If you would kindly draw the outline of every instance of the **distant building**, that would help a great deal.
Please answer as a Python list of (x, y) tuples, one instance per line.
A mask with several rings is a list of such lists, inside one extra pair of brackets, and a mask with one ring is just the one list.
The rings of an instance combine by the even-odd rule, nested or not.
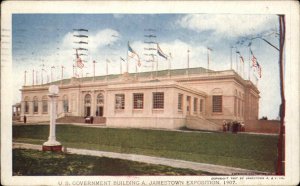
[[(115, 127), (158, 128), (174, 129), (190, 125), (199, 126), (200, 129), (210, 129), (215, 130), (222, 124), (224, 120), (230, 120), (245, 121), (258, 119), (259, 103), (259, 91), (255, 85), (249, 80), (245, 80), (233, 70), (219, 71), (213, 71), (202, 68), (192, 68), (190, 69), (165, 70), (156, 72), (127, 73), (120, 75), (114, 75), (66, 79), (51, 83), (59, 85), (58, 118), (83, 118), (87, 116), (93, 116), (95, 123), (105, 117), (105, 126)], [(44, 85), (26, 86), (22, 86), (21, 116), (27, 115), (27, 122), (45, 121), (49, 120), (48, 88), (50, 84), (42, 84)]]

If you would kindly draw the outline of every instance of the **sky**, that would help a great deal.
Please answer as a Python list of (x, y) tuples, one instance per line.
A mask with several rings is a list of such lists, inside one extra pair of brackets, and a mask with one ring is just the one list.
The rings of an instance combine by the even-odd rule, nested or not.
[[(51, 80), (51, 69), (52, 65), (53, 80), (60, 80), (63, 65), (63, 78), (70, 78), (73, 74), (73, 66), (75, 58), (75, 48), (85, 48), (89, 51), (78, 51), (84, 61), (84, 69), (76, 71), (81, 76), (93, 76), (93, 61), (96, 61), (95, 75), (106, 75), (106, 62), (108, 61), (108, 74), (120, 74), (120, 62), (124, 73), (126, 65), (120, 58), (127, 59), (128, 41), (132, 48), (140, 57), (142, 66), (138, 67), (139, 72), (152, 70), (151, 63), (145, 61), (150, 60), (146, 54), (150, 52), (144, 48), (153, 48), (153, 45), (145, 43), (151, 41), (158, 43), (161, 49), (166, 55), (171, 56), (171, 69), (177, 69), (186, 68), (188, 51), (190, 68), (197, 67), (207, 68), (207, 47), (212, 49), (209, 55), (211, 70), (230, 70), (232, 61), (232, 68), (246, 79), (250, 79), (253, 83), (257, 85), (260, 92), (259, 111), (259, 117), (266, 116), (270, 119), (276, 119), (278, 115), (280, 102), (279, 79), (279, 69), (278, 62), (279, 52), (261, 39), (252, 39), (250, 48), (262, 68), (262, 75), (260, 79), (254, 68), (248, 68), (251, 57), (249, 47), (250, 39), (258, 36), (263, 38), (278, 47), (278, 15), (208, 14), (13, 14), (12, 21), (14, 92), (14, 103), (22, 101), (19, 89), (23, 86), (26, 72), (26, 85), (32, 85), (33, 69), (36, 76), (40, 85), (42, 78), (44, 83)], [(168, 61), (161, 57), (157, 57), (158, 65), (158, 70), (168, 69)], [(128, 58), (129, 72), (135, 72), (137, 62), (136, 58)], [(239, 51), (244, 60), (244, 73), (239, 57), (235, 51)], [(88, 38), (80, 38), (73, 35), (88, 35)], [(89, 32), (73, 30), (75, 29), (85, 29)], [(80, 40), (89, 44), (77, 44)], [(155, 37), (145, 37), (145, 35), (155, 35)]]

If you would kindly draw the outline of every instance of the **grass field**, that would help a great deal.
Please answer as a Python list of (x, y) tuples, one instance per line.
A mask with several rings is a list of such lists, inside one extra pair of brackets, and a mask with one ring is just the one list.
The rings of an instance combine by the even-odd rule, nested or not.
[[(57, 125), (57, 140), (67, 147), (99, 150), (126, 153), (130, 153), (164, 157), (206, 163), (229, 166), (262, 171), (274, 172), (276, 159), (277, 144), (278, 136), (273, 136), (242, 134), (220, 133), (181, 132), (152, 130), (134, 129), (93, 128), (68, 125)], [(23, 142), (35, 144), (41, 144), (47, 140), (49, 131), (49, 126), (36, 125), (32, 126), (13, 126), (13, 137), (15, 142)]]
[(37, 176), (38, 175), (61, 175), (59, 176), (67, 175), (98, 175), (208, 175), (210, 174), (199, 171), (196, 171), (188, 169), (182, 169), (159, 165), (153, 165), (149, 164), (123, 160), (119, 159), (115, 159), (102, 157), (96, 157), (79, 155), (59, 153), (44, 152), (40, 151), (33, 150), (15, 149), (13, 152), (13, 175), (26, 175), (28, 176), (33, 175)]

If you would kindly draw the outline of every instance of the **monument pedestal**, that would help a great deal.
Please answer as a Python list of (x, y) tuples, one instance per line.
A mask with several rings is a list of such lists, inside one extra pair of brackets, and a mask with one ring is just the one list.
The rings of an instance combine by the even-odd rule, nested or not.
[(57, 112), (56, 109), (58, 94), (59, 91), (58, 86), (54, 85), (51, 85), (49, 88), (49, 94), (48, 95), (50, 99), (50, 129), (49, 134), (48, 141), (43, 144), (42, 149), (44, 151), (57, 151), (61, 152), (62, 150), (62, 145), (58, 142), (56, 140), (55, 130), (56, 126), (56, 116)]
[(62, 152), (62, 145), (51, 146), (47, 146), (43, 145), (42, 147), (42, 151), (49, 151), (58, 152)]
[(54, 139), (52, 139), (54, 138), (50, 139), (46, 142), (43, 144), (42, 149), (44, 151), (49, 151), (62, 152), (62, 145)]

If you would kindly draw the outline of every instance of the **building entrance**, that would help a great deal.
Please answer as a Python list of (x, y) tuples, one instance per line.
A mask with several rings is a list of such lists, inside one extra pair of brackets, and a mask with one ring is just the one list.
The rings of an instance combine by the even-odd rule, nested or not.
[(97, 106), (96, 115), (97, 116), (103, 117), (103, 106)]
[(190, 109), (191, 103), (191, 97), (189, 96), (187, 96), (187, 115), (190, 115), (190, 113), (191, 107)]
[(91, 107), (87, 106), (86, 108), (85, 106), (85, 115), (86, 117), (91, 116)]

